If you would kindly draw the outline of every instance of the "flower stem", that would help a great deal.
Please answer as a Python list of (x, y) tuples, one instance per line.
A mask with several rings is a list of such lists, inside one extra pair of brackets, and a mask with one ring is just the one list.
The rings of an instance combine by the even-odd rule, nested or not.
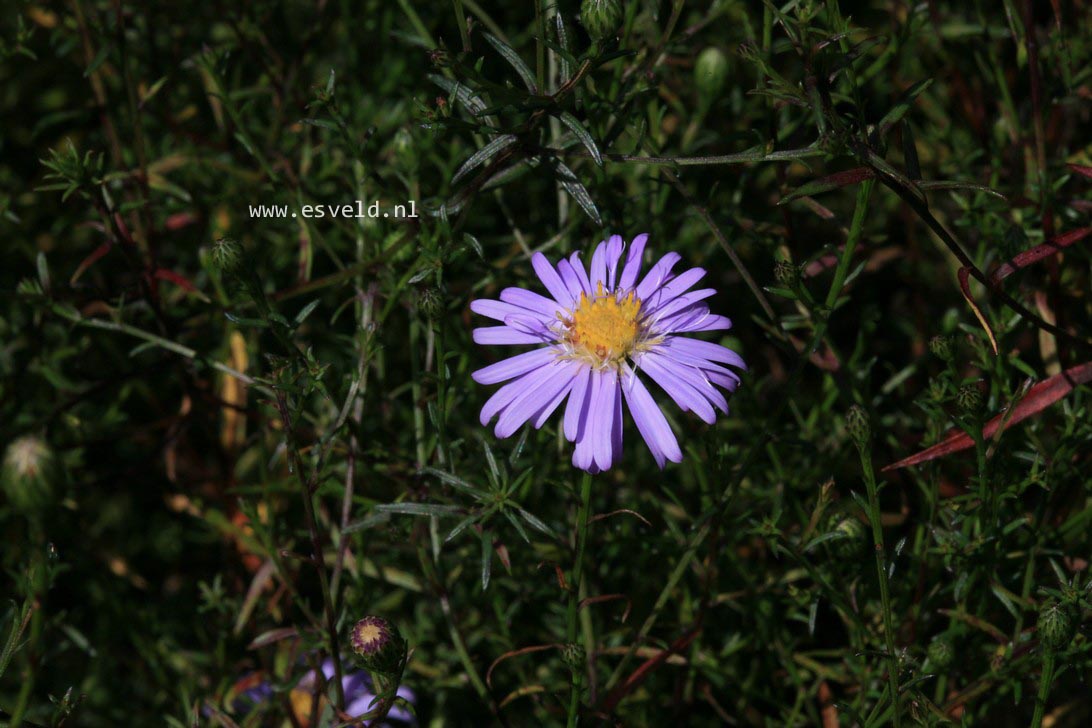
[(884, 633), (886, 646), (890, 692), (893, 705), (893, 722), (896, 727), (900, 725), (900, 718), (898, 698), (898, 662), (895, 650), (887, 571), (885, 563), (885, 552), (878, 492), (872, 463), (870, 443), (863, 443), (859, 448), (861, 462), (866, 484), (869, 507), (869, 519), (872, 525), (873, 541), (881, 598)]
[(1044, 655), (1043, 664), (1039, 687), (1036, 699), (1035, 708), (1031, 724), (1031, 728), (1041, 728), (1046, 705), (1054, 675), (1055, 659), (1055, 653), (1051, 650), (1047, 650)]
[[(569, 644), (574, 644), (577, 639), (577, 620), (580, 586), (583, 576), (583, 564), (590, 504), (592, 475), (586, 472), (582, 475), (580, 507), (577, 520), (576, 543), (576, 551), (572, 576), (572, 582), (569, 586), (569, 597), (567, 615), (567, 626), (566, 639)], [(571, 690), (567, 726), (573, 728), (577, 725), (577, 718), (584, 675), (584, 668), (573, 666), (571, 676)]]

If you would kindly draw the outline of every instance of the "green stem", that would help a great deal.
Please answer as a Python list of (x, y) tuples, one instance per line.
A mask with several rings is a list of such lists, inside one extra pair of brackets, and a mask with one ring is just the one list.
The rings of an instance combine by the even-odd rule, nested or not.
[(1036, 699), (1035, 709), (1031, 724), (1031, 728), (1041, 728), (1046, 705), (1054, 675), (1055, 657), (1053, 651), (1046, 651), (1044, 655), (1043, 664), (1039, 687)]
[[(567, 626), (566, 639), (569, 644), (575, 644), (577, 639), (577, 619), (580, 589), (583, 573), (584, 554), (590, 505), (592, 476), (586, 472), (582, 475), (581, 490), (581, 499), (577, 522), (576, 554), (574, 562), (572, 582), (569, 586), (569, 598), (567, 614)], [(577, 725), (577, 718), (585, 669), (573, 666), (571, 676), (571, 690), (567, 726), (573, 728)]]
[(858, 447), (867, 490), (869, 507), (869, 517), (872, 527), (874, 548), (881, 598), (885, 642), (886, 646), (890, 689), (894, 711), (894, 724), (897, 728), (900, 724), (900, 716), (898, 700), (898, 662), (895, 650), (888, 580), (885, 562), (885, 551), (877, 486), (872, 463), (870, 445), (865, 443)]
[(452, 0), (463, 49), (463, 51), (468, 53), (471, 49), (467, 23), (465, 14), (463, 10), (463, 5), (462, 0)]

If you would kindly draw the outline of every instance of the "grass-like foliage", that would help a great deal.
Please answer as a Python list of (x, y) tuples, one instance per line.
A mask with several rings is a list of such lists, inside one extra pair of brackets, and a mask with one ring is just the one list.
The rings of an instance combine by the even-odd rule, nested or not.
[[(494, 4), (476, 0), (170, 2), (11, 0), (0, 11), (0, 726), (663, 725), (667, 726), (1088, 725), (1092, 532), (1092, 25), (1086, 0), (754, 0), (602, 0)], [(733, 324), (692, 336), (740, 353), (749, 367), (714, 422), (675, 404), (692, 381), (661, 390), (651, 366), (638, 371), (681, 448), (661, 470), (628, 412), (611, 468), (593, 475), (574, 468), (563, 408), (500, 439), (478, 416), (496, 387), (475, 383), (471, 373), (532, 347), (480, 346), (471, 330), (488, 325), (469, 305), (517, 286), (545, 295), (533, 257), (589, 259), (599, 240), (649, 233), (643, 271), (671, 250), (718, 292), (700, 304)], [(554, 322), (593, 364), (597, 344), (635, 341), (618, 323), (639, 306), (630, 298)]]

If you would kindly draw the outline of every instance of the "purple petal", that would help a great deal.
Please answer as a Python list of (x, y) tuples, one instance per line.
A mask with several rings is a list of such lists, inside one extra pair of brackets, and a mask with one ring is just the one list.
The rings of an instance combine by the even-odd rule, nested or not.
[[(716, 289), (708, 288), (683, 294), (664, 304), (654, 309), (650, 309), (649, 314), (654, 314), (654, 320), (658, 321), (674, 315), (684, 309), (710, 297), (716, 293)], [(653, 293), (653, 298), (657, 295)]]
[(665, 465), (665, 461), (680, 462), (683, 457), (677, 441), (665, 417), (644, 385), (633, 371), (627, 367), (623, 371), (622, 391), (637, 429), (645, 441), (658, 465), (662, 469)]
[(734, 392), (737, 388), (740, 382), (739, 377), (732, 373), (726, 370), (722, 372), (705, 369), (703, 371), (706, 377), (714, 384), (721, 387), (730, 392)]
[[(538, 336), (542, 341), (551, 341), (556, 337), (548, 325), (540, 319), (525, 311), (524, 313), (508, 315), (504, 320), (505, 325), (519, 332)], [(555, 323), (556, 319), (550, 323)]]
[(571, 307), (574, 302), (569, 292), (554, 267), (541, 252), (536, 252), (532, 257), (532, 265), (539, 278), (556, 301), (564, 307)]
[(503, 410), (493, 433), (500, 439), (509, 437), (529, 419), (552, 401), (559, 391), (567, 385), (571, 386), (572, 374), (578, 363), (566, 361), (559, 361), (548, 365), (535, 372), (537, 376), (521, 394), (514, 398)]
[(478, 299), (470, 302), (470, 309), (476, 313), (502, 322), (508, 316), (516, 314), (540, 317), (547, 323), (554, 317), (550, 316), (544, 316), (519, 306), (491, 299)]
[(496, 326), (492, 327), (475, 328), (472, 335), (474, 342), (483, 345), (504, 345), (537, 344), (547, 343), (549, 339), (539, 335), (518, 331), (506, 326)]
[(620, 457), (623, 445), (623, 408), (620, 381), (616, 375), (616, 382), (614, 386), (614, 409), (613, 424), (611, 434), (611, 445), (616, 457)]
[(723, 412), (727, 412), (727, 401), (721, 393), (714, 387), (701, 369), (681, 363), (653, 352), (649, 352), (643, 355), (642, 359), (646, 366), (649, 359), (652, 359), (670, 375), (676, 377), (686, 383)]
[(575, 373), (573, 385), (564, 416), (564, 432), (566, 439), (570, 442), (576, 442), (583, 436), (586, 420), (586, 414), (589, 404), (589, 384), (591, 373), (590, 367), (584, 366)]
[(618, 389), (617, 374), (614, 369), (609, 369), (593, 373), (593, 408), (590, 414), (594, 434), (593, 445), (595, 462), (601, 470), (609, 469), (613, 460), (612, 436), (614, 415), (616, 410), (614, 399), (619, 395)]
[(579, 301), (581, 294), (585, 292), (581, 280), (569, 260), (561, 259), (557, 266), (561, 277), (575, 302)]
[[(577, 276), (580, 281), (582, 289), (590, 296), (594, 293), (594, 290), (584, 265), (580, 259), (580, 252), (573, 252), (569, 259), (572, 267)], [(575, 298), (579, 301), (579, 295)]]
[(564, 309), (558, 303), (541, 295), (525, 289), (514, 287), (509, 287), (501, 291), (500, 300), (534, 312), (551, 319), (555, 318)]
[(479, 418), (480, 423), (484, 426), (495, 416), (528, 390), (535, 387), (548, 372), (543, 371), (543, 367), (539, 367), (502, 386), (483, 405)]
[(724, 316), (711, 314), (708, 309), (703, 310), (697, 310), (691, 313), (682, 313), (663, 322), (662, 325), (664, 333), (683, 333), (730, 329), (732, 325), (731, 320)]
[(673, 368), (670, 369), (663, 364), (663, 360), (647, 354), (643, 354), (635, 358), (638, 367), (644, 370), (676, 403), (684, 411), (692, 411), (708, 424), (713, 424), (716, 419), (716, 413), (709, 401), (697, 390), (676, 374)]
[(643, 301), (664, 284), (668, 278), (671, 270), (681, 258), (678, 253), (670, 252), (662, 257), (649, 271), (636, 288), (637, 297)]
[(507, 358), (471, 373), (471, 377), (480, 384), (487, 385), (500, 383), (527, 373), (546, 364), (559, 355), (559, 351), (551, 347), (543, 347)]
[(658, 289), (652, 292), (647, 299), (643, 298), (649, 311), (653, 312), (672, 301), (690, 288), (706, 275), (706, 271), (701, 268), (692, 268), (680, 274)]
[(671, 336), (663, 341), (662, 346), (685, 355), (709, 361), (721, 362), (729, 364), (747, 372), (746, 365), (740, 356), (733, 351), (721, 345), (694, 338)]
[(541, 428), (570, 392), (574, 383), (574, 378), (570, 377), (564, 386), (552, 400), (533, 415), (533, 424), (536, 429)]
[(647, 234), (642, 234), (635, 237), (631, 242), (627, 256), (625, 265), (620, 276), (617, 287), (623, 290), (627, 290), (633, 287), (637, 279), (640, 269), (644, 250), (648, 236)]
[(625, 247), (624, 239), (619, 235), (614, 235), (608, 240), (606, 251), (606, 286), (608, 290), (614, 290), (618, 267), (621, 255)]
[(607, 276), (606, 272), (607, 266), (606, 262), (607, 246), (606, 241), (602, 241), (596, 247), (593, 253), (589, 270), (589, 276), (593, 292), (597, 292), (600, 283), (607, 289)]

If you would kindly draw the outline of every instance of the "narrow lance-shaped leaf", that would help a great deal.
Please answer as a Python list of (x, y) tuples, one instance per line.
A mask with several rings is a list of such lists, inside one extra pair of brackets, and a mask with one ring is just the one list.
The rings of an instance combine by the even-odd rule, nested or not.
[[(562, 13), (555, 13), (556, 31), (559, 45), (564, 51), (568, 52), (570, 48), (567, 28)], [(565, 54), (557, 53), (559, 74), (559, 82), (563, 85), (568, 81), (571, 76), (571, 68), (568, 59)]]
[(587, 190), (579, 181), (573, 172), (562, 162), (556, 159), (551, 162), (555, 169), (559, 183), (576, 201), (590, 218), (598, 225), (603, 225), (598, 209)]
[(1092, 231), (1092, 227), (1082, 227), (1057, 236), (1031, 249), (1020, 253), (999, 267), (990, 277), (993, 282), (999, 282), (1016, 271), (1051, 256), (1060, 250), (1076, 243), (1088, 236)]
[(559, 116), (560, 121), (568, 127), (586, 147), (598, 166), (603, 167), (603, 159), (595, 142), (591, 135), (577, 119), (570, 112), (562, 112)]
[(534, 74), (530, 68), (523, 60), (516, 51), (495, 36), (487, 32), (483, 35), (489, 43), (503, 56), (516, 71), (523, 81), (528, 90), (532, 93), (537, 94), (539, 93)]
[(875, 172), (867, 167), (857, 167), (852, 169), (836, 173), (804, 184), (778, 202), (781, 205), (804, 196), (812, 196), (862, 182), (875, 177)]
[(493, 140), (480, 149), (464, 162), (456, 172), (452, 179), (453, 185), (474, 169), (483, 164), (517, 141), (517, 137), (513, 135), (502, 135)]
[(903, 118), (909, 110), (917, 96), (926, 90), (932, 84), (933, 79), (929, 78), (912, 85), (902, 96), (896, 104), (881, 120), (877, 125), (873, 135), (874, 140), (881, 138), (889, 131), (891, 127)]

